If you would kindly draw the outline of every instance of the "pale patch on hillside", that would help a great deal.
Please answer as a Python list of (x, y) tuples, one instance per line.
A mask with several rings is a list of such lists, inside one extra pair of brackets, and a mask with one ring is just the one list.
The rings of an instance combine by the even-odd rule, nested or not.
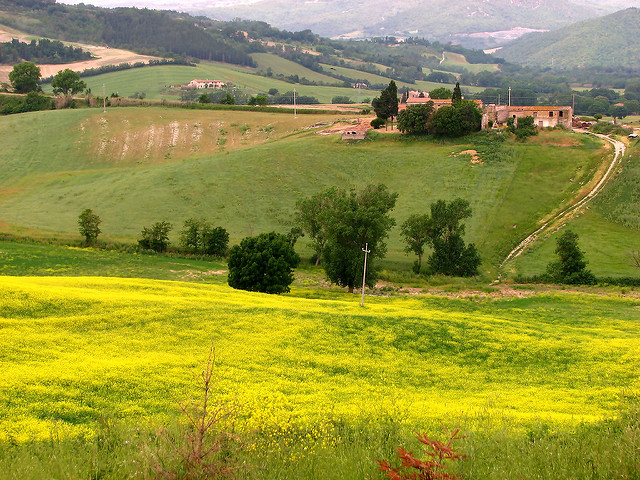
[(299, 131), (307, 130), (319, 121), (331, 122), (330, 116), (308, 115), (295, 118), (291, 115), (254, 113), (250, 115), (242, 112), (218, 111), (191, 111), (123, 108), (119, 109), (108, 109), (106, 113), (99, 112), (79, 123), (77, 144), (87, 146), (89, 157), (102, 162), (117, 164), (153, 164), (175, 161), (195, 156), (222, 154), (229, 151), (246, 148)]
[[(158, 57), (143, 55), (120, 49), (84, 44), (67, 42), (63, 42), (64, 44), (82, 48), (82, 49), (90, 52), (95, 58), (91, 60), (66, 64), (40, 64), (41, 74), (43, 78), (50, 77), (63, 70), (70, 69), (79, 72), (86, 69), (95, 68), (107, 65), (118, 65), (122, 63), (126, 63), (147, 62), (152, 59), (160, 59)], [(19, 32), (4, 26), (0, 24), (0, 42), (5, 42), (10, 41), (14, 38), (24, 42), (29, 42), (36, 37)], [(13, 70), (13, 65), (0, 65), (0, 82), (8, 82), (8, 75)]]

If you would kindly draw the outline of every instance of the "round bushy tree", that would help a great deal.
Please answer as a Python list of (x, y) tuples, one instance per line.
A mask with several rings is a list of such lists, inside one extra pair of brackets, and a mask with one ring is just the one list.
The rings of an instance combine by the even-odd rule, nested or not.
[(164, 252), (167, 250), (169, 243), (169, 233), (172, 229), (172, 225), (165, 221), (157, 222), (150, 227), (144, 227), (141, 236), (141, 238), (137, 241), (142, 248), (152, 250), (158, 252)]
[(401, 132), (415, 135), (426, 134), (427, 132), (427, 123), (434, 110), (434, 103), (430, 101), (424, 104), (409, 105), (407, 108), (399, 112), (398, 117), (398, 128)]
[(244, 238), (239, 245), (233, 246), (230, 251), (228, 265), (229, 269), (228, 283), (232, 288), (274, 294), (289, 292), (289, 287), (293, 280), (293, 274), (292, 269), (296, 267), (300, 260), (286, 236), (273, 232), (261, 234), (257, 236)]
[(13, 87), (17, 93), (26, 93), (40, 90), (39, 89), (39, 83), (41, 76), (40, 68), (34, 62), (24, 62), (14, 65), (13, 69), (9, 74), (9, 79)]
[(55, 95), (61, 94), (65, 96), (69, 95), (73, 95), (80, 92), (86, 88), (86, 83), (80, 79), (79, 73), (69, 69), (65, 69), (65, 70), (58, 72), (54, 77), (51, 83)]

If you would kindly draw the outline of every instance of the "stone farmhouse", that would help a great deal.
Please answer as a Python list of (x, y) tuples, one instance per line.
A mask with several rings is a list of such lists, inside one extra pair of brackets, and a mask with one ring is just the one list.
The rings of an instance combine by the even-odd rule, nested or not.
[(483, 119), (483, 128), (486, 128), (484, 122), (486, 121), (488, 127), (489, 121), (500, 124), (505, 123), (508, 118), (513, 118), (516, 125), (519, 118), (529, 117), (533, 117), (534, 121), (534, 125), (541, 128), (562, 126), (568, 129), (572, 128), (573, 109), (569, 106), (518, 106), (496, 105), (485, 105)]
[(186, 85), (186, 88), (193, 89), (204, 89), (208, 88), (215, 89), (221, 89), (225, 87), (226, 83), (219, 80), (206, 80), (194, 79)]
[[(479, 109), (483, 112), (482, 127), (484, 129), (490, 128), (490, 125), (500, 125), (506, 123), (509, 118), (513, 118), (517, 126), (517, 119), (531, 116), (534, 120), (534, 125), (541, 128), (561, 126), (571, 130), (572, 126), (573, 109), (569, 106), (514, 106), (489, 104), (485, 105), (481, 100), (474, 100)], [(451, 105), (452, 99), (430, 99), (428, 92), (408, 91), (405, 103), (400, 103), (398, 107), (399, 112), (411, 105), (425, 103), (432, 101), (436, 110), (441, 107)]]

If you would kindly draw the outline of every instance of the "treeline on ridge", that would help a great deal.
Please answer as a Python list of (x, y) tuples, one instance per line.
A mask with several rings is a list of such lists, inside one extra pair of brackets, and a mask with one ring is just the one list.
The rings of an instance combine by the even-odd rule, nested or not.
[(128, 49), (144, 54), (164, 56), (181, 55), (206, 60), (219, 61), (242, 65), (255, 66), (254, 61), (239, 43), (226, 37), (214, 26), (214, 22), (174, 12), (132, 8), (107, 9), (83, 5), (73, 6), (44, 2), (25, 3), (21, 0), (3, 0), (4, 4), (17, 8), (24, 7), (29, 8), (28, 15), (38, 21), (22, 24), (19, 16), (3, 18), (3, 23), (15, 28), (27, 30), (33, 34), (70, 41), (79, 41), (98, 44), (105, 44), (111, 47)]
[(0, 64), (10, 64), (17, 63), (21, 61), (31, 61), (35, 63), (58, 64), (87, 60), (91, 60), (92, 56), (90, 52), (85, 51), (80, 48), (71, 46), (66, 46), (60, 41), (47, 39), (33, 40), (29, 43), (24, 42), (14, 39), (9, 42), (0, 43)]

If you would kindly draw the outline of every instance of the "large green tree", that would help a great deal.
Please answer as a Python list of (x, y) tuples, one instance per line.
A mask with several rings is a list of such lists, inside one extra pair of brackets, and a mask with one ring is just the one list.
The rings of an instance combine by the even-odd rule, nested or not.
[(70, 69), (65, 69), (57, 73), (52, 80), (51, 84), (53, 88), (53, 93), (57, 95), (61, 94), (65, 96), (69, 95), (73, 95), (86, 89), (86, 83), (80, 79), (80, 77), (78, 73)]
[(228, 263), (229, 272), (228, 277), (228, 283), (232, 288), (274, 294), (284, 293), (290, 291), (290, 285), (294, 279), (292, 269), (298, 265), (300, 259), (294, 250), (289, 239), (284, 235), (273, 232), (261, 234), (257, 236), (244, 238), (239, 245), (233, 246), (230, 251)]
[(9, 74), (9, 79), (14, 90), (18, 93), (25, 93), (39, 91), (39, 83), (41, 76), (40, 68), (32, 62), (23, 62), (18, 64), (14, 65), (13, 69)]
[(434, 103), (430, 101), (423, 104), (410, 105), (398, 113), (398, 128), (401, 132), (415, 135), (426, 134), (427, 132), (427, 123), (434, 111)]
[(95, 243), (99, 234), (101, 233), (99, 226), (102, 221), (101, 218), (90, 209), (85, 209), (79, 216), (78, 223), (80, 234), (84, 236), (87, 245), (91, 245)]
[(394, 208), (398, 194), (389, 192), (385, 185), (369, 185), (359, 192), (354, 190), (348, 192), (334, 188), (326, 192), (331, 201), (319, 216), (319, 222), (323, 226), (326, 241), (322, 251), (324, 260), (325, 272), (331, 282), (348, 288), (349, 292), (353, 292), (356, 285), (362, 277), (364, 255), (363, 250), (367, 245), (370, 252), (366, 281), (368, 285), (374, 284), (378, 273), (376, 259), (383, 258), (386, 253), (386, 238), (395, 221), (388, 213)]
[(317, 193), (308, 198), (302, 199), (297, 202), (296, 207), (295, 221), (297, 226), (311, 239), (311, 246), (315, 252), (315, 266), (319, 265), (322, 258), (322, 254), (326, 241), (326, 228), (321, 222), (321, 215), (324, 210), (331, 207), (333, 190), (329, 190)]
[(418, 258), (414, 267), (415, 273), (419, 273), (421, 269), (425, 246), (429, 243), (429, 216), (426, 214), (412, 214), (401, 226), (401, 235), (406, 245), (405, 252), (417, 254)]
[(450, 99), (452, 98), (452, 94), (453, 92), (445, 87), (441, 87), (433, 90), (429, 92), (429, 97), (433, 99)]
[(584, 254), (578, 245), (578, 235), (570, 230), (566, 230), (557, 240), (557, 245), (554, 252), (559, 258), (558, 260), (549, 264), (547, 268), (547, 276), (553, 281), (557, 283), (570, 284), (595, 284), (596, 280), (591, 271), (586, 268), (587, 263), (584, 259)]
[(449, 106), (440, 107), (429, 119), (428, 128), (429, 132), (440, 136), (449, 137), (460, 137), (481, 129), (482, 114), (478, 109), (474, 102), (463, 100), (461, 103)]
[(169, 233), (173, 227), (169, 222), (161, 221), (162, 222), (157, 222), (150, 227), (144, 227), (141, 234), (141, 237), (138, 241), (140, 247), (158, 252), (163, 252), (167, 250), (169, 243)]
[(481, 261), (474, 244), (465, 245), (463, 238), (465, 227), (461, 220), (471, 217), (472, 211), (468, 201), (458, 198), (450, 202), (439, 200), (430, 205), (430, 215), (408, 219), (403, 226), (407, 225), (407, 231), (411, 235), (405, 235), (403, 227), (403, 235), (407, 244), (407, 250), (421, 255), (420, 251), (425, 243), (431, 246), (433, 251), (428, 260), (429, 267), (432, 273), (456, 276), (469, 276), (476, 275)]

